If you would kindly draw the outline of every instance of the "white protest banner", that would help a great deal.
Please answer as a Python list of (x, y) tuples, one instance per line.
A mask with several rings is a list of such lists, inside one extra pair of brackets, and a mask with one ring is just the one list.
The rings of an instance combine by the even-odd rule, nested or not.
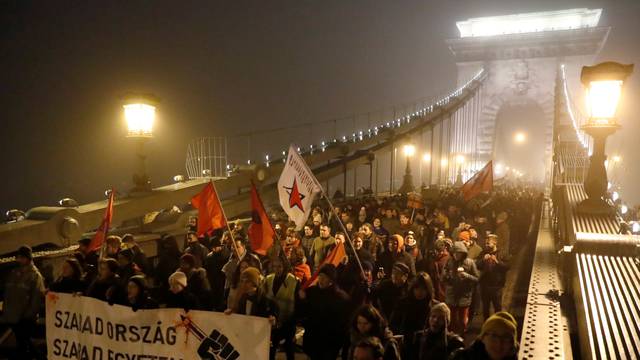
[(315, 198), (323, 189), (303, 159), (298, 153), (292, 144), (289, 149), (285, 165), (278, 183), (278, 190), (280, 202), (283, 209), (291, 219), (295, 222), (297, 231), (302, 229), (311, 212), (311, 206)]
[(49, 292), (46, 298), (46, 334), (49, 359), (128, 360), (184, 360), (199, 359), (226, 360), (245, 359), (268, 360), (271, 327), (267, 319), (241, 315), (226, 315), (222, 313), (201, 311), (190, 311), (186, 313), (180, 309), (139, 310), (135, 312), (129, 307), (113, 305), (91, 298)]

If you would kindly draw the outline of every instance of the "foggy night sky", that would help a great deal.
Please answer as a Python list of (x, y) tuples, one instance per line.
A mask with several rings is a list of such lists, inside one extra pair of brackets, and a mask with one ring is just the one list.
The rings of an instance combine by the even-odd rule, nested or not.
[[(599, 25), (613, 26), (606, 44), (598, 59), (640, 64), (640, 0), (587, 1), (458, 1), (390, 1), (386, 0), (262, 1), (36, 1), (19, 0), (0, 3), (0, 101), (2, 130), (0, 136), (2, 186), (0, 190), (0, 211), (15, 208), (26, 210), (37, 205), (55, 205), (62, 197), (71, 197), (83, 203), (102, 199), (105, 188), (130, 189), (133, 170), (133, 144), (125, 138), (126, 127), (121, 115), (119, 96), (130, 91), (150, 92), (162, 99), (147, 164), (154, 187), (170, 183), (173, 175), (185, 173), (184, 166), (187, 142), (198, 136), (232, 135), (252, 129), (265, 129), (365, 112), (430, 95), (456, 86), (456, 66), (444, 40), (460, 36), (454, 22), (473, 17), (576, 8), (605, 8)], [(632, 205), (640, 203), (640, 165), (640, 104), (640, 70), (637, 66), (625, 90), (620, 119), (624, 129), (608, 142), (607, 154), (620, 153), (624, 163), (616, 177), (626, 177), (621, 196)]]

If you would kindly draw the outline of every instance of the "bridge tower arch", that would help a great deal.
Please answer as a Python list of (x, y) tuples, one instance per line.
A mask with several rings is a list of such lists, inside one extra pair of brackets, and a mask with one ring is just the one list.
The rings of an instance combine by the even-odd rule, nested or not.
[(511, 116), (512, 121), (520, 121), (526, 132), (529, 128), (536, 138), (531, 140), (544, 148), (534, 150), (544, 153), (544, 174), (530, 174), (534, 178), (547, 180), (550, 175), (553, 135), (553, 120), (555, 108), (555, 88), (560, 66), (565, 65), (566, 72), (577, 79), (582, 66), (592, 63), (606, 41), (610, 28), (597, 26), (602, 9), (573, 9), (567, 10), (477, 18), (457, 22), (461, 37), (446, 41), (455, 58), (458, 74), (458, 84), (463, 83), (482, 67), (488, 72), (488, 78), (484, 83), (481, 91), (482, 97), (477, 133), (476, 152), (482, 161), (499, 160), (501, 155), (495, 152), (504, 148), (499, 141), (514, 135), (503, 132), (513, 130), (514, 126), (499, 126), (500, 115), (514, 108), (541, 110), (536, 118)]

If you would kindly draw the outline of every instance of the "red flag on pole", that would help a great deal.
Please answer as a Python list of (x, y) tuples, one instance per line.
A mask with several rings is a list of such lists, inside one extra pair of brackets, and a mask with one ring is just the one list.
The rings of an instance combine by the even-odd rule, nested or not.
[(203, 188), (203, 190), (191, 199), (191, 203), (194, 208), (198, 209), (198, 220), (197, 235), (201, 236), (211, 231), (222, 228), (226, 226), (226, 222), (220, 201), (212, 181), (210, 182)]
[(113, 204), (115, 193), (115, 189), (112, 188), (110, 192), (107, 205), (103, 219), (91, 242), (90, 241), (89, 247), (90, 251), (95, 251), (101, 248), (106, 238), (112, 220), (113, 212)]
[(254, 184), (252, 182), (251, 189), (251, 198), (252, 218), (252, 222), (248, 229), (248, 234), (250, 241), (252, 250), (257, 253), (264, 256), (266, 255), (268, 249), (273, 245), (275, 233), (260, 197)]
[(483, 192), (487, 192), (492, 190), (493, 186), (493, 174), (492, 161), (489, 161), (482, 169), (473, 176), (461, 187), (461, 191), (465, 201), (468, 201)]
[(337, 243), (325, 258), (321, 265), (317, 267), (317, 268), (312, 277), (303, 285), (303, 290), (314, 284), (316, 281), (321, 267), (326, 264), (332, 264), (337, 267), (343, 261), (346, 256), (346, 251), (344, 243)]

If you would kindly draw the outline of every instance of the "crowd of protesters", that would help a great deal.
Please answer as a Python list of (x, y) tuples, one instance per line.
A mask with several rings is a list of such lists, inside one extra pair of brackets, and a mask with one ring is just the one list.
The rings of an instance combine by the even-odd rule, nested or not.
[[(277, 210), (271, 216), (280, 240), (263, 256), (252, 253), (244, 225), (236, 224), (231, 232), (221, 230), (208, 236), (196, 236), (194, 223), (184, 239), (166, 235), (157, 242), (157, 255), (152, 261), (146, 257), (132, 235), (108, 236), (102, 260), (95, 251), (89, 251), (90, 239), (80, 240), (77, 254), (65, 261), (58, 278), (47, 285), (33, 263), (31, 249), (22, 246), (17, 255), (19, 266), (11, 273), (5, 288), (3, 320), (12, 326), (19, 347), (25, 354), (31, 351), (29, 339), (45, 289), (66, 293), (78, 293), (114, 304), (129, 306), (134, 310), (162, 307), (244, 314), (268, 318), (272, 324), (271, 359), (281, 349), (290, 360), (297, 350), (296, 338), (303, 328), (302, 351), (312, 359), (515, 359), (517, 352), (517, 323), (509, 313), (502, 311), (502, 295), (511, 256), (524, 244), (532, 213), (541, 195), (530, 190), (516, 189), (495, 190), (491, 195), (464, 202), (454, 189), (441, 190), (438, 198), (415, 208), (407, 207), (407, 197), (368, 198), (345, 201), (333, 209), (314, 208), (307, 224), (299, 231)], [(484, 318), (479, 337), (466, 348), (463, 339), (471, 320), (477, 314)], [(325, 263), (325, 259), (339, 243), (345, 246), (347, 256), (337, 265)]]

